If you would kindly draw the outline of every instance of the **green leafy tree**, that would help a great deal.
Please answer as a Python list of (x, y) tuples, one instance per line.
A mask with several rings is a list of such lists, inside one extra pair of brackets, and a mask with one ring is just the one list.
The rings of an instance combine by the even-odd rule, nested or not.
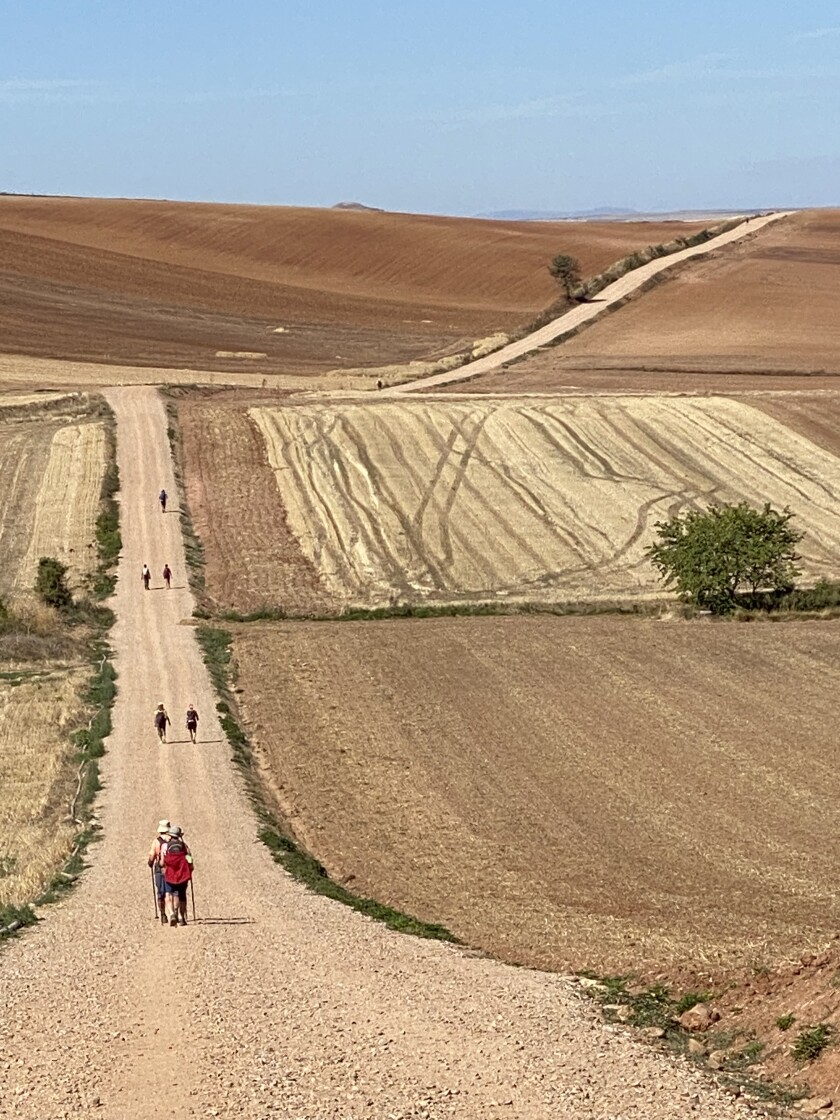
[(795, 565), (799, 557), (794, 549), (803, 536), (790, 525), (793, 515), (788, 508), (779, 513), (767, 502), (761, 510), (743, 503), (716, 506), (704, 511), (690, 511), (655, 524), (659, 539), (647, 549), (647, 554), (667, 585), (674, 585), (682, 599), (717, 613), (726, 613), (738, 605), (739, 595), (747, 592), (754, 602), (761, 592), (785, 593), (793, 589), (795, 579), (800, 573)]
[(67, 584), (67, 567), (55, 558), (42, 556), (39, 560), (34, 589), (45, 603), (61, 610), (67, 609), (73, 606), (72, 594)]
[(567, 297), (571, 299), (574, 290), (580, 286), (582, 280), (581, 267), (577, 259), (569, 255), (559, 254), (553, 258), (549, 266), (550, 273), (562, 286)]

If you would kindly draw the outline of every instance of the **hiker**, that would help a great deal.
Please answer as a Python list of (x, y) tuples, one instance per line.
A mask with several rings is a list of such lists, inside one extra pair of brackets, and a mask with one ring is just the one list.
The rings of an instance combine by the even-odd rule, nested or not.
[(151, 573), (148, 565), (144, 563), (143, 566), (141, 576), (142, 581), (146, 590), (149, 590), (150, 586)]
[(165, 582), (167, 590), (171, 585), (171, 578), (172, 574), (168, 563), (165, 563), (163, 570), (163, 578)]
[(171, 721), (165, 709), (162, 701), (157, 707), (154, 714), (154, 722), (160, 741), (166, 743), (166, 728), (167, 724), (171, 725)]
[(165, 890), (165, 884), (161, 859), (161, 851), (166, 840), (171, 826), (168, 819), (160, 819), (157, 834), (149, 852), (148, 863), (153, 872), (154, 887), (157, 899), (158, 913), (162, 924), (167, 925)]
[(191, 742), (195, 744), (199, 716), (197, 711), (191, 703), (186, 711), (186, 727), (189, 733)]
[(162, 512), (165, 514), (168, 495), (165, 489), (161, 489), (159, 496), (159, 500)]
[(165, 842), (161, 848), (161, 862), (163, 873), (165, 892), (169, 902), (170, 913), (169, 922), (170, 926), (187, 925), (187, 887), (192, 877), (193, 863), (189, 848), (184, 839), (182, 829), (176, 825), (171, 825)]

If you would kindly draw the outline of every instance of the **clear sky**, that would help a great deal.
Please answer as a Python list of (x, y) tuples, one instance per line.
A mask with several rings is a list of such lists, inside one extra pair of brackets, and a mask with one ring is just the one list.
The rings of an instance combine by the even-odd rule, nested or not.
[(0, 191), (327, 205), (348, 199), (395, 210), (463, 214), (509, 209), (576, 210), (610, 206), (643, 210), (840, 204), (840, 2), (836, 0), (702, 0), (601, 0), (599, 4), (548, 0), (143, 0), (0, 0)]

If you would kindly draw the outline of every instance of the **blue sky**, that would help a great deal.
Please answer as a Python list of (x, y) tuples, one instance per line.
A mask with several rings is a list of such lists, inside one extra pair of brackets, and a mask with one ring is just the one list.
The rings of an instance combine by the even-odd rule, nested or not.
[(396, 210), (467, 214), (505, 209), (572, 210), (615, 205), (639, 210), (840, 204), (840, 3), (738, 0), (685, 5), (675, 0), (603, 0), (597, 5), (561, 0), (425, 0), (416, 4), (392, 0), (142, 0), (0, 0), (0, 191), (325, 205), (348, 199)]

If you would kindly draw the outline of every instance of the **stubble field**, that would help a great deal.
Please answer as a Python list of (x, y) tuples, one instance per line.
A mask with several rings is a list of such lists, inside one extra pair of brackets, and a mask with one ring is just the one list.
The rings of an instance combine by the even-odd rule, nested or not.
[(351, 889), (448, 926), (459, 938), (505, 959), (549, 968), (584, 967), (607, 971), (666, 966), (709, 968), (775, 959), (826, 939), (838, 925), (834, 806), (840, 794), (830, 697), (837, 692), (840, 640), (836, 627), (819, 622), (749, 626), (538, 617), (327, 624), (262, 624), (236, 628), (235, 655), (247, 725), (278, 804), (300, 841)]
[(95, 531), (107, 454), (106, 421), (101, 404), (80, 393), (0, 396), (0, 601), (11, 610), (11, 618), (0, 612), (0, 908), (28, 903), (46, 887), (57, 867), (70, 853), (78, 829), (69, 812), (76, 783), (75, 751), (69, 733), (80, 726), (85, 708), (82, 693), (91, 673), (84, 659), (84, 625), (71, 632), (51, 609), (38, 601), (32, 589), (40, 556), (56, 557), (68, 566), (68, 581), (74, 592), (81, 590), (97, 565)]
[(54, 556), (68, 566), (71, 586), (78, 589), (96, 566), (95, 526), (105, 465), (106, 447), (105, 423), (100, 409), (83, 393), (33, 401), (32, 396), (0, 397), (0, 552), (4, 561), (0, 567), (0, 597), (12, 603), (30, 598), (40, 556)]
[(67, 383), (69, 361), (130, 367), (171, 368), (245, 375), (314, 376), (328, 371), (432, 359), (470, 347), (475, 340), (521, 328), (557, 298), (558, 290), (546, 267), (558, 251), (579, 257), (585, 275), (593, 275), (636, 249), (698, 231), (704, 223), (508, 222), (385, 213), (127, 200), (9, 197), (0, 198), (0, 297), (4, 310), (0, 334), (0, 354), (56, 359), (61, 367), (52, 375)]
[(299, 615), (347, 605), (380, 606), (396, 602), (509, 601), (623, 601), (662, 597), (662, 586), (643, 552), (654, 536), (654, 523), (680, 510), (740, 499), (791, 507), (804, 536), (802, 568), (808, 578), (836, 576), (840, 534), (834, 510), (840, 494), (840, 460), (823, 447), (744, 402), (724, 398), (576, 397), (534, 400), (434, 399), (371, 403), (319, 402), (252, 407), (248, 416), (194, 405), (192, 432), (186, 431), (188, 497), (198, 500), (197, 528), (207, 547), (207, 589), (217, 603), (248, 611), (268, 604)]

